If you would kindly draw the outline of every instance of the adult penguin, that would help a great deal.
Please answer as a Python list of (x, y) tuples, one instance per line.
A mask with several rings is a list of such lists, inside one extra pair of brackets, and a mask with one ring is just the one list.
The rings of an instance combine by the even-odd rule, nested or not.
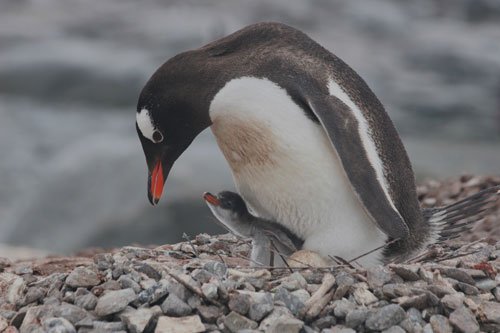
[(397, 257), (407, 257), (446, 236), (447, 217), (465, 217), (475, 215), (497, 192), (493, 190), (452, 210), (422, 211), (419, 205), (413, 171), (402, 142), (383, 106), (361, 77), (344, 62), (300, 31), (281, 23), (259, 23), (245, 28), (200, 48), (176, 55), (161, 66), (143, 88), (137, 105), (136, 126), (149, 169), (148, 196), (151, 204), (157, 204), (172, 165), (198, 134), (210, 126), (218, 144), (231, 168), (236, 188), (251, 210), (260, 217), (281, 223), (304, 241), (303, 248), (319, 252), (322, 256), (334, 255), (350, 259), (393, 240), (383, 251), (376, 251), (360, 259), (360, 264), (371, 264)]

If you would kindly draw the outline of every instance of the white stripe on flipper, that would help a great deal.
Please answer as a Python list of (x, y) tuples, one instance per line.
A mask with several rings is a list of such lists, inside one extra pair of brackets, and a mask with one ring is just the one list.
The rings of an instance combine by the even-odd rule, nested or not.
[(341, 100), (353, 113), (358, 122), (358, 131), (369, 161), (375, 171), (377, 179), (380, 184), (387, 199), (393, 209), (401, 218), (404, 221), (399, 212), (396, 208), (392, 199), (389, 193), (389, 187), (387, 179), (385, 178), (382, 161), (376, 149), (375, 143), (370, 134), (370, 130), (367, 121), (363, 115), (362, 111), (358, 107), (345, 92), (339, 84), (332, 79), (329, 79), (328, 86), (329, 94)]
[(155, 130), (155, 127), (153, 123), (148, 110), (144, 108), (143, 107), (140, 112), (136, 113), (136, 121), (140, 131), (141, 131), (142, 135), (148, 139), (154, 142), (153, 139), (153, 134)]

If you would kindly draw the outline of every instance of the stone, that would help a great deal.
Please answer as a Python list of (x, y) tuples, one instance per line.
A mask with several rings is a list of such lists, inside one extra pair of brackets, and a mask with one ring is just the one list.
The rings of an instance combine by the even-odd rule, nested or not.
[(285, 332), (290, 333), (299, 333), (303, 326), (304, 326), (304, 322), (300, 320), (295, 318), (291, 318), (287, 316), (281, 316), (276, 319), (270, 326), (266, 332), (273, 333), (281, 333)]
[(54, 314), (55, 317), (62, 317), (66, 319), (74, 325), (75, 324), (84, 318), (89, 316), (89, 313), (83, 309), (79, 307), (72, 304), (62, 302), (59, 306), (55, 307), (52, 307)]
[(293, 314), (290, 311), (287, 307), (276, 304), (272, 312), (261, 321), (259, 326), (259, 330), (262, 331), (266, 331), (276, 319), (282, 316), (287, 316), (291, 318), (294, 318)]
[(407, 319), (408, 319), (414, 323), (416, 323), (420, 325), (421, 326), (425, 325), (425, 322), (422, 316), (422, 313), (417, 309), (415, 308), (411, 308), (407, 310)]
[(451, 333), (454, 331), (453, 330), (449, 322), (448, 318), (445, 317), (441, 315), (432, 315), (429, 322), (434, 333)]
[(50, 333), (76, 333), (76, 329), (75, 328), (69, 321), (64, 318), (48, 317), (49, 318), (44, 318), (42, 321), (42, 326), (45, 332)]
[(457, 286), (460, 291), (467, 295), (478, 295), (479, 293), (479, 289), (473, 285), (461, 282), (457, 282)]
[(382, 287), (385, 284), (389, 282), (392, 278), (394, 273), (388, 268), (385, 266), (377, 265), (379, 266), (372, 267), (367, 269), (367, 282), (369, 286), (373, 289)]
[(258, 326), (257, 322), (251, 320), (233, 311), (232, 311), (227, 315), (225, 316), (223, 321), (225, 328), (226, 328), (231, 332), (236, 333), (242, 331), (240, 330), (249, 329), (256, 329)]
[(399, 326), (391, 326), (391, 327), (387, 329), (382, 331), (382, 333), (406, 333), (404, 329)]
[(460, 332), (467, 333), (474, 333), (479, 332), (479, 325), (475, 317), (471, 311), (465, 306), (461, 306), (450, 314), (449, 319), (450, 323)]
[(109, 291), (99, 298), (97, 304), (95, 308), (95, 313), (99, 316), (105, 316), (122, 311), (126, 308), (128, 304), (135, 300), (137, 297), (135, 293), (131, 288), (124, 289), (115, 291)]
[(473, 285), (475, 284), (475, 282), (471, 275), (464, 270), (458, 269), (459, 268), (443, 267), (439, 267), (439, 271), (444, 275), (466, 284)]
[(336, 317), (340, 318), (344, 318), (347, 314), (348, 313), (356, 308), (356, 305), (346, 299), (344, 299), (340, 300), (334, 301), (333, 305), (335, 306), (334, 309), (334, 313)]
[(77, 267), (67, 276), (65, 283), (69, 286), (73, 288), (84, 287), (90, 287), (97, 286), (101, 282), (96, 272), (88, 268), (84, 267)]
[(196, 308), (203, 321), (204, 322), (211, 323), (215, 323), (217, 319), (223, 315), (222, 311), (217, 306), (209, 305), (208, 306), (204, 305), (201, 305)]
[(379, 309), (369, 314), (364, 325), (368, 328), (372, 330), (383, 330), (395, 325), (396, 325), (404, 319), (405, 319), (406, 314), (402, 307), (394, 304), (390, 304)]
[(298, 272), (295, 272), (290, 275), (286, 277), (282, 280), (281, 287), (282, 287), (290, 291), (294, 291), (298, 289), (303, 289), (307, 286), (307, 282), (305, 278)]
[(22, 303), (24, 298), (24, 294), (27, 287), (25, 282), (22, 278), (18, 277), (15, 277), (14, 279), (10, 281), (10, 285), (7, 290), (6, 297), (7, 301), (12, 304), (18, 305)]
[(497, 287), (493, 289), (493, 294), (495, 297), (495, 298), (499, 303), (500, 301), (500, 287)]
[(359, 283), (354, 285), (353, 286), (354, 289), (353, 294), (354, 300), (355, 300), (357, 304), (365, 306), (374, 303), (378, 301), (378, 298), (373, 295), (368, 289), (368, 285), (365, 283)]
[(120, 314), (120, 318), (126, 325), (128, 330), (132, 333), (140, 333), (144, 332), (153, 319), (161, 314), (161, 309), (157, 306), (150, 308), (140, 308), (136, 310), (134, 309), (127, 310)]
[(101, 253), (94, 255), (93, 260), (96, 265), (98, 270), (102, 271), (113, 268), (112, 267), (114, 262), (113, 256), (109, 253)]
[(477, 281), (475, 285), (478, 288), (485, 291), (489, 291), (496, 287), (497, 285), (497, 284), (494, 280), (490, 279), (483, 279), (478, 281)]
[(274, 301), (277, 302), (281, 301), (294, 315), (298, 315), (300, 311), (304, 307), (304, 303), (297, 297), (291, 294), (287, 289), (283, 288), (279, 288), (276, 292), (274, 296)]
[(500, 324), (500, 303), (494, 302), (484, 302), (482, 305), (482, 312), (485, 317), (486, 317), (487, 321), (492, 322), (496, 324)]
[(205, 270), (219, 277), (219, 278), (223, 278), (226, 276), (227, 270), (227, 266), (224, 264), (220, 262), (216, 261), (210, 261), (206, 263), (205, 263), (203, 267)]
[(197, 333), (205, 331), (205, 327), (201, 321), (200, 317), (197, 314), (192, 316), (182, 317), (173, 317), (163, 316), (159, 317), (154, 333)]
[(445, 295), (441, 300), (441, 302), (446, 308), (454, 310), (457, 309), (462, 306), (465, 298), (463, 293), (454, 293), (456, 294)]
[(164, 279), (157, 281), (150, 279), (153, 283), (151, 286), (144, 290), (139, 293), (138, 299), (140, 303), (156, 304), (159, 301), (169, 293), (169, 288), (175, 293), (179, 296), (186, 297), (186, 301), (191, 294), (180, 284), (176, 281), (172, 281)]
[(149, 277), (149, 278), (153, 279), (157, 281), (161, 279), (162, 275), (158, 270), (151, 265), (145, 262), (141, 262), (134, 264), (133, 268), (137, 271), (142, 273)]
[(141, 292), (141, 288), (139, 284), (135, 281), (128, 275), (121, 275), (117, 281), (121, 284), (120, 285), (122, 289), (132, 288), (136, 294)]
[(345, 325), (351, 328), (355, 328), (363, 324), (365, 321), (368, 315), (368, 310), (364, 308), (359, 308), (361, 309), (356, 309), (349, 311), (345, 317)]
[(336, 319), (334, 316), (328, 315), (323, 317), (322, 317), (313, 322), (312, 325), (315, 329), (320, 330), (336, 325)]
[(323, 333), (357, 333), (353, 329), (346, 327), (342, 325), (337, 325), (329, 329), (324, 329), (320, 332)]
[(304, 289), (299, 289), (292, 292), (291, 293), (292, 295), (297, 297), (302, 303), (306, 303), (310, 298), (310, 295), (308, 291)]
[(76, 296), (75, 299), (74, 304), (86, 310), (92, 310), (96, 307), (98, 299), (94, 294), (90, 293), (87, 293), (89, 294), (78, 296)]
[(389, 265), (390, 269), (405, 280), (408, 281), (416, 281), (420, 279), (418, 272), (419, 270), (419, 266), (417, 265)]
[(201, 283), (206, 283), (210, 282), (211, 279), (216, 278), (216, 275), (204, 269), (195, 269), (191, 274), (192, 277), (197, 281)]
[(203, 283), (202, 287), (201, 288), (203, 295), (209, 299), (216, 299), (218, 296), (218, 289), (216, 285), (212, 283)]
[(246, 315), (248, 312), (250, 308), (251, 303), (250, 302), (250, 296), (246, 294), (238, 293), (230, 294), (228, 306), (231, 311), (234, 311), (242, 315)]
[(274, 307), (273, 298), (270, 293), (250, 293), (251, 301), (250, 307), (248, 313), (249, 318), (257, 322), (259, 322), (266, 316), (273, 311)]
[(27, 292), (24, 296), (22, 300), (19, 304), (19, 305), (23, 306), (41, 300), (46, 294), (46, 290), (42, 288), (38, 287), (30, 287)]
[(1, 332), (9, 326), (8, 320), (1, 316), (0, 317), (0, 332)]
[(181, 299), (175, 294), (171, 293), (164, 301), (161, 306), (161, 311), (168, 316), (180, 317), (189, 315), (192, 311), (192, 308)]
[(407, 285), (402, 283), (398, 283), (394, 284), (390, 283), (391, 284), (387, 284), (382, 287), (382, 291), (384, 296), (390, 299), (397, 297), (403, 296), (407, 296), (412, 295), (412, 293), (410, 289)]
[(185, 302), (187, 302), (188, 298), (192, 296), (192, 293), (188, 290), (181, 284), (177, 281), (172, 279), (168, 279), (170, 280), (167, 280), (167, 285), (166, 285), (168, 293), (173, 294), (174, 294), (179, 298)]

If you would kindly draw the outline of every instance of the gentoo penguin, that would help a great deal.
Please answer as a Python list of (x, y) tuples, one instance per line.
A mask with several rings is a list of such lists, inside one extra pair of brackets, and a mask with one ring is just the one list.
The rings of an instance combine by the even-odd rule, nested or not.
[(206, 203), (216, 218), (230, 231), (240, 237), (252, 239), (251, 264), (269, 265), (273, 265), (271, 258), (275, 251), (283, 255), (288, 256), (300, 249), (304, 242), (284, 226), (273, 221), (268, 221), (257, 217), (250, 214), (244, 201), (238, 194), (228, 191), (222, 191), (216, 196), (206, 191), (203, 196)]
[[(407, 257), (439, 239), (440, 223), (447, 221), (446, 209), (424, 214), (419, 205), (413, 171), (406, 152), (396, 130), (379, 100), (360, 76), (344, 62), (300, 31), (281, 23), (261, 23), (252, 25), (197, 49), (181, 53), (168, 60), (151, 77), (139, 96), (136, 117), (136, 126), (149, 169), (148, 194), (151, 204), (157, 204), (172, 165), (200, 132), (210, 127), (231, 169), (237, 190), (252, 211), (261, 218), (282, 224), (304, 240), (304, 249), (315, 251), (325, 256), (330, 255), (351, 258), (383, 245), (388, 239), (394, 241), (388, 251), (377, 251), (359, 260), (361, 264), (368, 265), (397, 256)], [(465, 217), (476, 212), (458, 210)], [(488, 200), (499, 194), (491, 192)]]

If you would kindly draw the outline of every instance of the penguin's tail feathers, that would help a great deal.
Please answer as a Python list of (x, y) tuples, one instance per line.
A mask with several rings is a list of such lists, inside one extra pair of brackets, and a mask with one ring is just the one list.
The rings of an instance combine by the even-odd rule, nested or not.
[(424, 217), (431, 226), (436, 243), (459, 237), (464, 232), (473, 228), (476, 223), (484, 218), (496, 208), (500, 200), (500, 185), (488, 188), (448, 206), (436, 208), (428, 208), (423, 210)]

